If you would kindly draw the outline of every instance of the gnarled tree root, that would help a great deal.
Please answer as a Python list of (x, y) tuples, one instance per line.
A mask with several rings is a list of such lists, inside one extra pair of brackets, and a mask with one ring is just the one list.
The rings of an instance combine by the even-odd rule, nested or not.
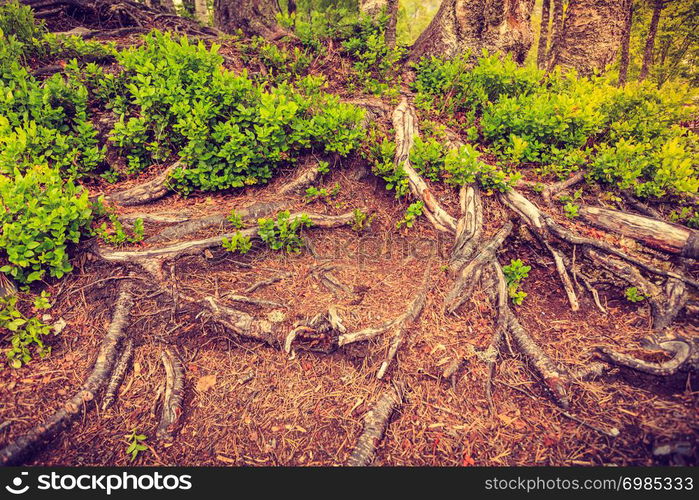
[(367, 466), (371, 464), (375, 457), (377, 448), (384, 435), (390, 419), (396, 410), (403, 404), (405, 388), (403, 384), (396, 382), (389, 387), (381, 396), (372, 409), (365, 414), (363, 431), (359, 438), (356, 446), (348, 460), (347, 465), (356, 467)]
[(53, 437), (75, 420), (82, 414), (83, 410), (88, 408), (104, 385), (112, 371), (117, 359), (118, 344), (125, 338), (129, 315), (132, 305), (132, 298), (127, 284), (121, 291), (117, 300), (109, 329), (101, 344), (93, 369), (79, 392), (72, 397), (57, 411), (43, 423), (32, 428), (24, 435), (11, 442), (0, 450), (0, 464), (5, 465), (18, 464), (27, 459), (42, 444)]
[(106, 410), (113, 404), (117, 397), (119, 389), (130, 366), (134, 350), (133, 340), (128, 339), (124, 342), (124, 346), (113, 371), (112, 372), (105, 394), (102, 400), (102, 410)]
[(184, 367), (180, 360), (172, 349), (168, 347), (162, 353), (161, 358), (166, 374), (165, 388), (160, 417), (156, 432), (157, 439), (165, 441), (171, 441), (181, 416), (183, 412), (182, 407), (184, 384)]
[(115, 193), (106, 196), (106, 201), (114, 203), (123, 206), (134, 206), (149, 203), (160, 199), (164, 197), (172, 191), (169, 182), (170, 174), (178, 168), (182, 168), (182, 162), (176, 161), (153, 179), (129, 189)]
[(660, 376), (671, 376), (681, 371), (692, 371), (699, 372), (699, 344), (695, 339), (675, 338), (677, 339), (663, 340), (655, 344), (650, 345), (646, 347), (650, 349), (660, 350), (672, 355), (671, 359), (667, 361), (656, 363), (645, 361), (632, 356), (618, 353), (608, 348), (604, 347), (599, 349), (605, 360), (613, 364), (630, 368), (634, 370), (653, 375)]
[(457, 221), (441, 207), (436, 198), (425, 182), (410, 164), (410, 151), (413, 145), (414, 138), (419, 132), (417, 126), (417, 118), (414, 110), (410, 105), (407, 98), (403, 97), (401, 102), (393, 112), (393, 123), (396, 134), (396, 148), (395, 161), (407, 175), (411, 191), (415, 197), (423, 202), (425, 215), (435, 228), (443, 232), (456, 233)]

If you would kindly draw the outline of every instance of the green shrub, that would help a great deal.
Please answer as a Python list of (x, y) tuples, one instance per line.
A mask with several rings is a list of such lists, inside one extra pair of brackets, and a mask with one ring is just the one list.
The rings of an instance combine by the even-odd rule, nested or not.
[(122, 52), (118, 58), (125, 71), (121, 76), (110, 78), (114, 96), (112, 106), (120, 116), (110, 138), (128, 159), (128, 172), (138, 171), (177, 152), (187, 167), (172, 172), (172, 185), (185, 195), (195, 189), (210, 191), (268, 182), (278, 166), (294, 162), (299, 153), (312, 150), (347, 155), (358, 146), (364, 133), (359, 124), (363, 116), (362, 109), (340, 102), (338, 97), (319, 92), (317, 78), (302, 79), (298, 88), (285, 83), (270, 89), (250, 81), (245, 72), (239, 75), (221, 69), (222, 60), (215, 44), (208, 50), (203, 43), (192, 45), (185, 37), (174, 39), (168, 34), (154, 32), (145, 37), (143, 46)]
[[(13, 368), (18, 368), (32, 360), (32, 350), (42, 359), (50, 354), (51, 349), (43, 343), (43, 337), (51, 333), (51, 327), (35, 317), (27, 317), (17, 308), (18, 296), (13, 296), (0, 298), (0, 330), (7, 330), (10, 334), (10, 348), (6, 350), (6, 356), (9, 363)], [(42, 295), (37, 297), (34, 302), (34, 310), (39, 310), (50, 308), (45, 291)]]
[(2, 202), (0, 248), (7, 263), (0, 268), (0, 272), (6, 273), (21, 283), (30, 283), (43, 278), (46, 272), (58, 278), (72, 270), (66, 249), (69, 242), (77, 243), (83, 231), (88, 228), (92, 218), (92, 211), (87, 192), (70, 181), (64, 181), (57, 170), (44, 166), (27, 169), (24, 173), (17, 170), (12, 175), (0, 174), (0, 198)]
[(279, 250), (283, 249), (290, 253), (299, 253), (303, 245), (303, 241), (301, 238), (301, 230), (305, 227), (310, 227), (313, 223), (305, 214), (299, 217), (291, 218), (289, 211), (283, 211), (278, 214), (276, 218), (260, 218), (258, 221), (258, 233), (263, 242), (270, 248), (274, 250)]
[(408, 228), (412, 227), (419, 216), (423, 214), (424, 203), (421, 201), (410, 204), (407, 209), (403, 218), (396, 223), (396, 228), (399, 229), (404, 226)]
[(375, 94), (384, 94), (389, 88), (389, 84), (395, 81), (398, 74), (398, 63), (407, 51), (402, 47), (390, 48), (385, 41), (385, 33), (389, 17), (384, 13), (375, 17), (369, 16), (361, 16), (357, 22), (352, 26), (352, 34), (342, 42), (342, 46), (354, 61), (353, 68), (356, 74), (356, 79), (368, 91)]
[[(31, 7), (20, 4), (17, 0), (0, 3), (0, 46), (6, 43), (6, 39), (12, 46), (11, 53), (17, 58), (32, 54), (39, 47), (41, 38), (45, 31), (42, 23), (36, 23), (34, 17)], [(0, 48), (0, 59), (2, 53)]]
[(246, 254), (252, 247), (251, 241), (249, 237), (244, 235), (239, 231), (238, 231), (232, 235), (230, 239), (224, 237), (222, 240), (222, 246), (227, 250), (234, 253), (237, 252), (241, 254)]
[(489, 55), (485, 53), (473, 65), (471, 55), (467, 53), (451, 59), (444, 59), (437, 57), (424, 58), (415, 64), (416, 78), (412, 86), (417, 93), (415, 104), (424, 109), (434, 109), (441, 114), (448, 113), (467, 112), (472, 121), (490, 102), (496, 102), (503, 97), (513, 97), (530, 93), (539, 86), (539, 82), (543, 77), (543, 73), (531, 67), (520, 67), (509, 56), (504, 58), (498, 55)]

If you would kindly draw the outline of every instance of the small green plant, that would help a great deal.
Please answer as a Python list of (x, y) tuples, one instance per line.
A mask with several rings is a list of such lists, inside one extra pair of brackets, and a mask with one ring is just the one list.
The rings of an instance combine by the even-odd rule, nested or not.
[(242, 254), (246, 254), (252, 247), (250, 237), (244, 235), (239, 231), (235, 232), (230, 239), (224, 237), (222, 240), (222, 246), (227, 250), (231, 252), (236, 252)]
[(369, 215), (363, 211), (359, 209), (354, 209), (353, 213), (354, 219), (352, 229), (357, 232), (360, 232), (364, 230), (369, 227), (376, 216), (376, 214)]
[(340, 191), (340, 187), (337, 182), (330, 190), (326, 188), (318, 188), (311, 186), (306, 189), (305, 196), (306, 202), (314, 201), (320, 198), (332, 198), (336, 196)]
[(270, 218), (260, 218), (258, 221), (258, 233), (263, 242), (270, 248), (274, 250), (279, 250), (283, 249), (288, 253), (299, 253), (303, 245), (303, 241), (301, 237), (301, 230), (305, 227), (309, 227), (313, 224), (309, 217), (305, 214), (292, 218), (289, 211), (279, 212), (276, 219)]
[(135, 428), (130, 433), (124, 436), (128, 445), (126, 450), (126, 454), (131, 456), (132, 463), (137, 457), (140, 453), (148, 449), (148, 445), (144, 444), (147, 439), (147, 436), (143, 434), (139, 434)]
[(408, 228), (412, 227), (419, 216), (423, 214), (424, 203), (422, 201), (418, 201), (413, 203), (409, 205), (404, 216), (401, 220), (397, 222), (396, 227), (399, 229), (404, 226)]
[(98, 226), (95, 231), (98, 237), (108, 244), (115, 245), (132, 244), (137, 243), (142, 241), (144, 237), (144, 229), (143, 220), (140, 218), (135, 219), (132, 228), (132, 234), (128, 234), (124, 229), (123, 225), (116, 214), (112, 213), (108, 214), (109, 223), (105, 222)]
[(567, 202), (563, 207), (566, 217), (570, 219), (573, 219), (579, 216), (579, 206), (573, 203), (569, 202)]
[(238, 214), (237, 213), (235, 209), (232, 209), (230, 213), (227, 217), (227, 219), (235, 229), (242, 229), (244, 226), (244, 221), (242, 217)]
[[(18, 296), (10, 296), (0, 299), (0, 329), (7, 330), (10, 334), (9, 340), (11, 347), (6, 352), (7, 359), (11, 367), (18, 368), (32, 360), (32, 350), (42, 359), (50, 354), (51, 348), (44, 344), (43, 337), (51, 333), (51, 327), (36, 317), (27, 317), (17, 308)], [(49, 296), (46, 291), (34, 300), (34, 308), (38, 311), (52, 307), (48, 301)]]
[(646, 295), (639, 291), (637, 287), (628, 287), (625, 291), (625, 296), (628, 301), (634, 303), (640, 302), (648, 298)]
[(519, 289), (522, 281), (528, 277), (528, 274), (531, 269), (531, 266), (524, 265), (523, 261), (519, 259), (511, 260), (510, 264), (502, 268), (505, 278), (507, 282), (509, 295), (515, 305), (521, 305), (527, 294)]
[(319, 160), (317, 169), (319, 173), (319, 174), (324, 175), (329, 173), (330, 169), (329, 162), (325, 161), (320, 161)]

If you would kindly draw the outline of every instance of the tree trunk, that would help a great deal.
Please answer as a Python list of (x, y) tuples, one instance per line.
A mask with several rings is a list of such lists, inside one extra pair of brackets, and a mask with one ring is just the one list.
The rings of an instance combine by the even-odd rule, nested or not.
[(206, 0), (194, 0), (194, 8), (195, 18), (201, 23), (205, 25), (209, 25), (209, 12), (207, 2)]
[(410, 58), (414, 60), (424, 56), (435, 55), (450, 57), (470, 50), (473, 56), (478, 56), (485, 49), (492, 52), (510, 53), (516, 62), (523, 63), (533, 40), (531, 25), (531, 14), (535, 0), (443, 0), (437, 13), (431, 22), (412, 47)]
[(240, 29), (248, 36), (258, 35), (268, 38), (276, 36), (281, 30), (276, 21), (276, 15), (279, 11), (277, 0), (214, 0), (214, 25), (226, 33), (233, 33)]
[(629, 62), (629, 52), (631, 32), (633, 17), (633, 0), (626, 0), (625, 10), (626, 8), (626, 15), (624, 29), (621, 44), (621, 51), (618, 86), (623, 87), (627, 81), (627, 77)]
[(563, 0), (553, 0), (553, 15), (551, 29), (551, 42), (549, 48), (545, 57), (547, 70), (552, 68), (553, 55), (560, 44), (563, 31)]
[(647, 77), (653, 62), (653, 55), (656, 36), (662, 10), (664, 6), (663, 0), (654, 0), (653, 12), (645, 44), (642, 66), (638, 80), (642, 81)]
[(389, 19), (385, 34), (385, 41), (387, 45), (391, 48), (395, 48), (396, 42), (396, 33), (398, 14), (398, 0), (388, 0), (387, 5), (387, 12)]
[(551, 66), (559, 65), (563, 67), (574, 68), (582, 75), (588, 75), (603, 69), (615, 59), (620, 46), (624, 27), (623, 2), (608, 0), (571, 0), (566, 13), (560, 38), (554, 52)]
[(540, 69), (544, 69), (546, 64), (547, 49), (548, 41), (549, 17), (550, 7), (550, 0), (543, 0), (542, 9), (542, 14), (540, 28), (540, 33), (537, 54), (537, 67)]

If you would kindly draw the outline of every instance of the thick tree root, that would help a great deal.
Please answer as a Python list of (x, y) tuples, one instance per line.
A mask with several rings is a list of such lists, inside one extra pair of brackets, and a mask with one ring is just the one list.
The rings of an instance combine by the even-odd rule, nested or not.
[(129, 315), (132, 305), (132, 298), (127, 284), (120, 293), (115, 306), (110, 327), (100, 346), (98, 354), (92, 371), (83, 385), (80, 391), (71, 398), (57, 411), (43, 423), (34, 427), (24, 435), (6, 445), (0, 452), (0, 464), (5, 465), (18, 464), (27, 459), (33, 453), (46, 441), (52, 438), (76, 419), (90, 406), (99, 391), (105, 384), (112, 371), (117, 359), (118, 344), (125, 338)]
[[(161, 265), (166, 261), (197, 254), (207, 249), (221, 246), (222, 238), (230, 238), (234, 236), (234, 231), (208, 238), (183, 242), (159, 248), (135, 251), (117, 251), (97, 247), (94, 251), (97, 257), (107, 262), (118, 264), (138, 264), (157, 277), (161, 277), (162, 273)], [(297, 213), (291, 215), (290, 219), (294, 220), (305, 215), (310, 219), (314, 228), (335, 228), (351, 224), (354, 220), (354, 213), (350, 212), (345, 214), (336, 216)], [(241, 235), (253, 239), (258, 239), (258, 227), (240, 230)]]
[(393, 123), (396, 134), (396, 152), (395, 161), (406, 173), (413, 195), (424, 203), (424, 213), (437, 230), (444, 232), (456, 233), (457, 221), (441, 207), (436, 198), (425, 182), (413, 168), (410, 162), (410, 152), (416, 135), (418, 135), (417, 120), (414, 109), (409, 105), (407, 97), (403, 97), (401, 102), (393, 112)]
[(632, 238), (652, 248), (665, 252), (680, 255), (687, 258), (699, 259), (699, 232), (683, 226), (666, 222), (649, 217), (596, 207), (583, 207), (580, 211), (581, 217), (594, 226)]
[(602, 255), (597, 251), (589, 249), (584, 253), (592, 260), (631, 286), (637, 288), (640, 294), (644, 296), (650, 305), (654, 330), (661, 330), (671, 325), (688, 300), (685, 284), (681, 281), (671, 278), (666, 281), (665, 291), (643, 276), (637, 268), (630, 266), (618, 259)]
[(103, 411), (107, 409), (113, 404), (117, 397), (119, 389), (130, 366), (134, 350), (133, 340), (127, 339), (110, 378), (105, 394), (103, 398), (101, 407)]
[(394, 383), (383, 393), (373, 408), (364, 416), (364, 426), (363, 431), (347, 463), (348, 466), (360, 467), (370, 465), (373, 461), (375, 457), (377, 448), (384, 435), (390, 419), (396, 410), (403, 404), (405, 387), (400, 383)]
[(164, 441), (171, 441), (178, 425), (183, 412), (182, 407), (184, 384), (184, 366), (171, 348), (166, 348), (162, 353), (161, 358), (166, 374), (165, 388), (160, 417), (156, 432), (157, 439)]
[(449, 265), (451, 271), (455, 273), (459, 271), (472, 256), (481, 238), (483, 221), (483, 214), (482, 201), (477, 187), (464, 185), (460, 191), (460, 199), (461, 217), (457, 222), (455, 240), (452, 250)]
[(123, 206), (132, 206), (146, 204), (161, 199), (171, 192), (172, 190), (169, 184), (169, 178), (171, 173), (178, 168), (182, 168), (182, 162), (176, 161), (152, 180), (126, 190), (111, 194), (106, 197), (106, 201)]
[(699, 343), (695, 339), (675, 338), (677, 339), (664, 340), (648, 345), (647, 349), (659, 350), (672, 355), (671, 359), (667, 361), (656, 363), (646, 361), (627, 355), (618, 353), (608, 348), (602, 347), (599, 350), (607, 361), (613, 364), (630, 368), (634, 370), (653, 375), (660, 376), (671, 376), (681, 371), (688, 371), (699, 372)]
[(280, 341), (278, 335), (279, 328), (278, 323), (255, 318), (249, 314), (221, 304), (213, 297), (209, 296), (201, 299), (196, 299), (185, 297), (180, 297), (188, 302), (203, 306), (211, 320), (223, 326), (237, 337), (260, 342), (276, 348), (280, 347)]

